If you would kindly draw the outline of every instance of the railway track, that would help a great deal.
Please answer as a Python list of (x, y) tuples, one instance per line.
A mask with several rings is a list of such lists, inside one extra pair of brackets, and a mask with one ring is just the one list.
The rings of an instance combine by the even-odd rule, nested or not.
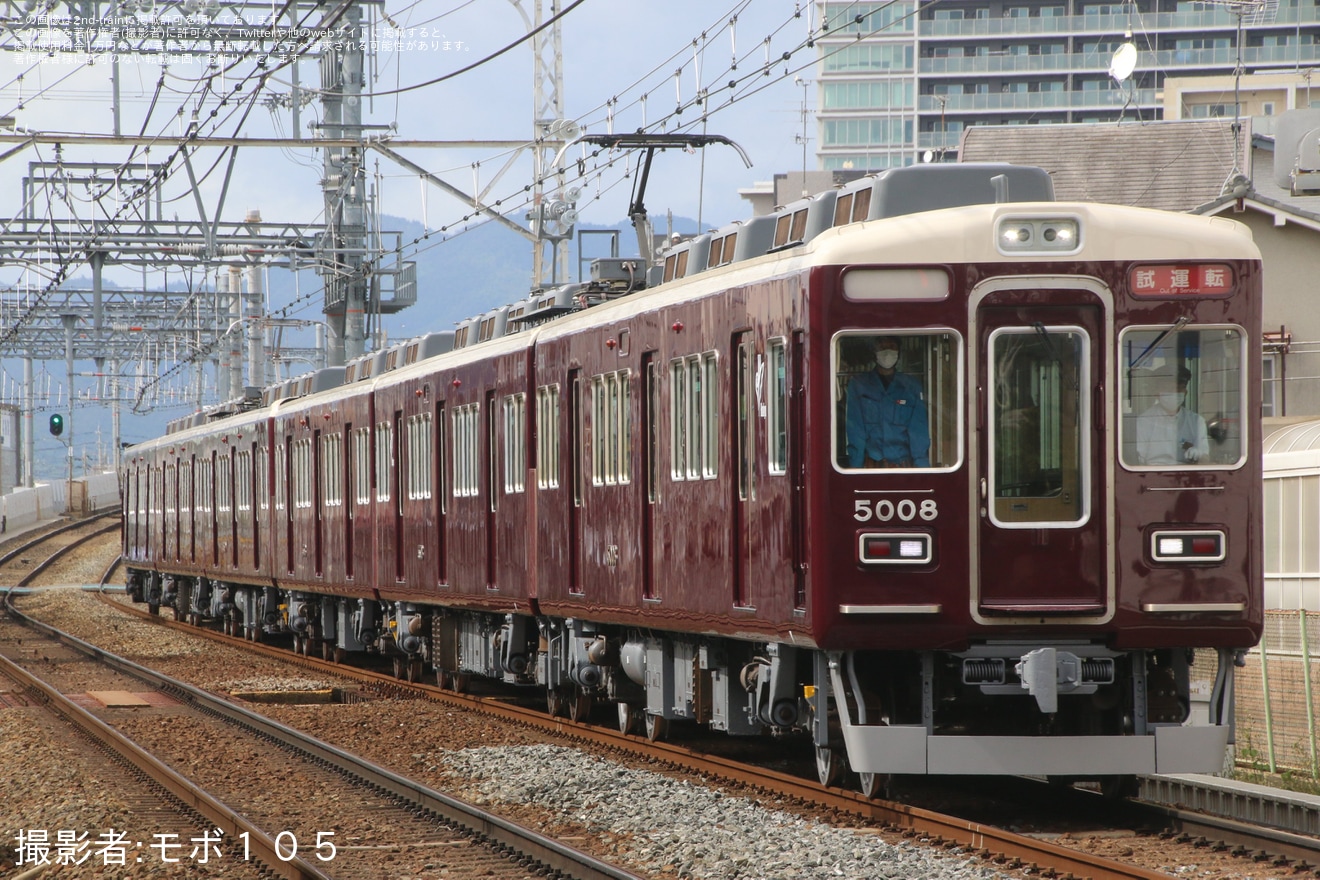
[(0, 586), (28, 586), (54, 568), (74, 550), (110, 533), (119, 531), (122, 525), (119, 511), (110, 511), (85, 519), (72, 521), (44, 529), (35, 530), (10, 542), (17, 545), (0, 555)]
[[(275, 839), (253, 823), (232, 810), (127, 737), (41, 679), (30, 670), (0, 653), (0, 674), (13, 683), (18, 694), (35, 705), (39, 705), (90, 741), (94, 747), (128, 772), (148, 791), (129, 795), (132, 807), (146, 808), (144, 819), (159, 828), (179, 827), (168, 819), (174, 814), (197, 833), (207, 833), (204, 862), (223, 857), (219, 849), (220, 841), (244, 841), (246, 853), (242, 860), (253, 867), (253, 877), (264, 874), (296, 880), (323, 880), (328, 876), (296, 856), (284, 858), (277, 852)], [(13, 867), (25, 867), (24, 862), (42, 864), (44, 858), (32, 849), (20, 855)], [(140, 863), (143, 840), (124, 838), (125, 848)], [(155, 837), (163, 844), (174, 844), (180, 839), (176, 832), (156, 832)], [(174, 848), (160, 848), (161, 860), (173, 859)], [(103, 864), (115, 863), (105, 861), (108, 850), (100, 848)], [(213, 848), (210, 835), (212, 829), (216, 832)], [(83, 849), (77, 855), (92, 855)]]
[[(251, 841), (251, 857), (284, 878), (381, 877), (401, 869), (399, 851), (417, 850), (423, 863), (443, 849), (446, 862), (476, 876), (519, 878), (546, 875), (587, 880), (627, 880), (635, 875), (483, 810), (437, 792), (237, 705), (119, 657), (11, 610), (10, 614), (30, 628), (123, 677), (130, 677), (175, 700), (176, 706), (160, 713), (168, 719), (169, 736), (155, 739), (150, 751), (168, 751), (176, 763), (190, 763), (189, 750), (205, 743), (224, 742), (224, 750), (206, 749), (204, 764), (238, 762), (253, 780), (287, 777), (291, 760), (307, 765), (293, 775), (315, 792), (316, 820), (324, 828), (380, 828), (397, 837), (391, 840), (359, 833), (363, 842), (353, 843), (334, 832), (278, 829), (267, 832), (208, 794), (194, 781), (184, 778), (109, 725), (61, 694), (60, 690), (6, 660), (5, 672), (23, 683), (23, 689), (113, 749), (198, 812), (229, 841)], [(131, 730), (133, 739), (148, 740), (162, 721), (153, 715), (118, 724)], [(337, 862), (332, 869), (322, 869), (299, 858), (285, 858), (299, 846), (309, 849), (313, 840), (317, 859)]]
[[(841, 789), (826, 790), (810, 780), (749, 766), (742, 762), (667, 743), (651, 743), (641, 738), (621, 735), (610, 729), (559, 719), (491, 697), (463, 694), (404, 682), (389, 674), (359, 669), (296, 655), (270, 645), (254, 644), (148, 615), (131, 605), (113, 603), (157, 625), (226, 643), (323, 673), (352, 678), (373, 693), (425, 699), (459, 706), (574, 740), (715, 779), (725, 780), (826, 812), (858, 818), (906, 837), (976, 852), (995, 864), (1028, 869), (1031, 874), (1100, 878), (1165, 877), (1167, 873), (1085, 853), (1034, 835), (1009, 832), (992, 823), (896, 803), (869, 801)], [(1136, 826), (1162, 829), (1165, 839), (1192, 852), (1232, 851), (1253, 857), (1243, 863), (1286, 869), (1295, 874), (1306, 873), (1320, 858), (1314, 839), (1229, 823), (1166, 808), (1130, 807), (1125, 821)], [(1045, 797), (1039, 791), (1019, 796), (1033, 801)], [(1073, 792), (1079, 803), (1086, 803), (1089, 795)], [(1089, 796), (1091, 805), (1100, 800)]]
[[(1057, 834), (1036, 835), (1012, 832), (997, 824), (895, 802), (870, 800), (840, 788), (823, 789), (815, 780), (760, 767), (674, 743), (654, 742), (605, 727), (550, 716), (502, 697), (455, 692), (424, 684), (405, 682), (390, 672), (351, 667), (293, 653), (277, 645), (251, 642), (159, 617), (107, 597), (107, 601), (159, 626), (213, 640), (314, 671), (355, 680), (371, 693), (386, 696), (421, 698), (486, 713), (492, 717), (649, 762), (657, 762), (693, 775), (723, 780), (812, 807), (825, 813), (852, 817), (901, 836), (942, 847), (957, 847), (976, 853), (993, 864), (1037, 874), (1105, 879), (1168, 877), (1164, 872), (1077, 850), (1053, 841)], [(1061, 792), (1031, 782), (1015, 783), (1007, 803), (1048, 802), (1044, 811), (1059, 810), (1093, 816), (1098, 809), (1106, 821), (1151, 830), (1169, 844), (1184, 844), (1191, 851), (1236, 853), (1253, 863), (1286, 868), (1295, 875), (1310, 872), (1320, 861), (1320, 840), (1151, 804), (1124, 803), (1121, 811), (1088, 791)]]

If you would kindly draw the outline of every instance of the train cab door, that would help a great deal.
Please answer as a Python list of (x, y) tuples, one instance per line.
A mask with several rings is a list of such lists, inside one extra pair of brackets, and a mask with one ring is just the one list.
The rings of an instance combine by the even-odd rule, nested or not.
[(1113, 575), (1108, 541), (1112, 528), (1108, 469), (1113, 451), (1105, 436), (1112, 328), (1107, 290), (1089, 290), (1082, 280), (1053, 278), (1032, 281), (1000, 279), (972, 300), (976, 352), (970, 360), (974, 374), (975, 478), (979, 514), (974, 531), (972, 610), (984, 622), (1069, 617), (1097, 621), (1113, 614)]

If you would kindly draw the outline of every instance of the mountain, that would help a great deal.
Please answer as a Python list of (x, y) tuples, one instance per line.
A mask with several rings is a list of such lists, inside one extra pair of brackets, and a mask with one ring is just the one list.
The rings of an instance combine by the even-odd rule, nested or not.
[[(401, 232), (403, 242), (416, 242), (414, 259), (417, 263), (418, 297), (415, 305), (385, 320), (392, 337), (406, 337), (450, 328), (457, 322), (498, 306), (519, 301), (529, 293), (532, 274), (532, 245), (526, 238), (496, 222), (489, 222), (457, 236), (441, 241), (439, 233), (432, 232), (429, 239), (419, 240), (426, 233), (420, 223), (387, 215), (381, 225), (387, 230)], [(628, 220), (612, 226), (578, 224), (578, 234), (570, 243), (569, 277), (556, 279), (560, 284), (589, 275), (589, 262), (578, 263), (578, 240), (589, 258), (611, 255), (611, 233), (617, 233), (617, 257), (637, 256), (637, 238)], [(652, 221), (657, 231), (691, 234), (698, 228), (695, 219), (654, 217)]]

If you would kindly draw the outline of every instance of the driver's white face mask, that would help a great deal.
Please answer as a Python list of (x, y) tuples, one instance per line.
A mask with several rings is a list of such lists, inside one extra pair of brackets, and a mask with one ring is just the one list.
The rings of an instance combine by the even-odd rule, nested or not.
[(1166, 392), (1159, 395), (1159, 401), (1161, 405), (1166, 411), (1171, 413), (1176, 411), (1182, 404), (1186, 393), (1178, 392)]
[(899, 357), (899, 353), (894, 350), (885, 349), (877, 352), (876, 357), (876, 362), (881, 368), (886, 370), (894, 368), (898, 361)]

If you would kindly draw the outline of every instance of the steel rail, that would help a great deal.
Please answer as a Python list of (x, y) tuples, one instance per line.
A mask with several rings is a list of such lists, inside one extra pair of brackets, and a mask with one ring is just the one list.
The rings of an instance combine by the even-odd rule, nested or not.
[[(53, 712), (159, 784), (171, 795), (231, 839), (247, 834), (251, 853), (256, 861), (276, 876), (293, 880), (332, 880), (329, 876), (298, 857), (286, 860), (279, 857), (274, 839), (250, 821), (218, 800), (53, 688), (7, 658), (0, 654), (0, 671), (13, 680), (36, 702)], [(8, 602), (9, 591), (5, 590), (6, 604), (12, 615), (16, 614)]]
[(641, 880), (638, 876), (558, 841), (401, 776), (357, 756), (187, 684), (113, 654), (20, 613), (10, 605), (8, 613), (26, 625), (120, 672), (148, 683), (196, 709), (210, 713), (295, 752), (331, 767), (385, 794), (414, 805), (430, 815), (467, 830), (478, 839), (535, 862), (551, 873), (577, 880)]

